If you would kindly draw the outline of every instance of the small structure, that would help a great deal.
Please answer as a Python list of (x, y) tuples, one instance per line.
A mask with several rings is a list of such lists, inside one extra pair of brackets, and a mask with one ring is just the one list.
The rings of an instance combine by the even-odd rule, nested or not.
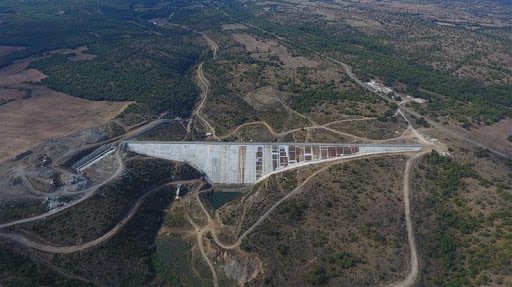
[(366, 84), (371, 87), (378, 92), (382, 93), (387, 95), (388, 94), (394, 91), (391, 88), (387, 87), (382, 84), (378, 83), (373, 80), (369, 80), (371, 81), (366, 83)]
[(413, 98), (412, 101), (417, 102), (415, 103), (421, 104), (423, 105), (428, 103), (428, 100), (420, 98)]

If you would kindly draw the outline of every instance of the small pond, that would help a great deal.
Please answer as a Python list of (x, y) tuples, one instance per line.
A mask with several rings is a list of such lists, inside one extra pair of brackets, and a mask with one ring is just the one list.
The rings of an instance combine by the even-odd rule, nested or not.
[(233, 200), (239, 196), (241, 194), (238, 192), (231, 192), (217, 191), (212, 193), (207, 196), (207, 199), (213, 207), (214, 209), (218, 209), (219, 208), (225, 204)]

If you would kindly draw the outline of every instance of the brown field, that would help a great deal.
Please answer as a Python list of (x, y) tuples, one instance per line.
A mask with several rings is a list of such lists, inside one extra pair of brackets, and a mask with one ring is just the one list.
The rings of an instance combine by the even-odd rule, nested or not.
[(35, 69), (27, 69), (29, 70), (24, 70), (18, 73), (10, 75), (8, 75), (0, 77), (0, 86), (9, 86), (27, 82), (39, 82), (44, 79), (48, 77), (41, 72)]
[[(27, 82), (38, 82), (47, 77), (41, 72), (35, 69), (26, 69), (30, 64), (31, 62), (46, 57), (44, 56), (40, 57), (31, 57), (16, 61), (4, 68), (0, 69), (0, 86), (7, 86), (19, 84)], [(60, 54), (64, 55), (75, 54), (67, 59), (71, 61), (87, 61), (92, 60), (97, 56), (85, 53), (89, 47), (81, 46), (74, 49), (59, 49), (51, 51), (45, 53), (45, 55)], [(2, 46), (0, 46), (0, 56), (2, 56)]]
[(2, 57), (11, 53), (18, 51), (24, 50), (26, 48), (19, 46), (0, 46), (0, 57)]
[(508, 136), (512, 135), (512, 118), (509, 118), (489, 126), (484, 126), (477, 128), (473, 128), (469, 131), (464, 131), (462, 132), (470, 138), (478, 141), (485, 145), (512, 156), (512, 142), (508, 141), (507, 138)]
[(53, 138), (61, 137), (77, 131), (105, 124), (126, 108), (130, 102), (90, 101), (73, 97), (53, 91), (45, 87), (39, 86), (29, 86), (32, 90), (32, 98), (19, 100), (0, 106), (0, 137), (1, 141), (0, 162), (4, 161), (30, 148)]
[(0, 100), (14, 100), (22, 98), (25, 94), (26, 93), (22, 90), (18, 89), (0, 88)]
[(371, 19), (349, 19), (345, 20), (350, 26), (355, 28), (368, 27), (377, 27), (377, 28), (382, 26), (378, 21)]
[(402, 118), (398, 118), (397, 122), (390, 120), (385, 122), (377, 120), (354, 121), (352, 122), (341, 122), (330, 125), (330, 127), (336, 130), (348, 133), (360, 137), (371, 139), (380, 140), (399, 137), (407, 128), (407, 124)]
[(2, 78), (6, 76), (15, 74), (20, 73), (33, 61), (37, 58), (32, 57), (24, 59), (20, 60), (14, 62), (8, 66), (1, 69), (0, 70), (0, 77)]

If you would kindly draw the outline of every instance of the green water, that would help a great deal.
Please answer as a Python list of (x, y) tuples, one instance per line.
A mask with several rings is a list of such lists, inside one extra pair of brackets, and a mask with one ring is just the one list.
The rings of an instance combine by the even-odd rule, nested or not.
[(223, 205), (233, 200), (238, 197), (241, 194), (237, 192), (227, 192), (217, 191), (219, 192), (214, 192), (207, 196), (207, 199), (213, 207), (214, 209), (218, 209), (219, 208)]
[[(156, 238), (156, 260), (154, 260), (154, 266), (158, 274), (159, 280), (172, 285), (173, 286), (210, 286), (209, 282), (210, 278), (200, 278), (192, 271), (191, 264), (190, 246), (179, 237), (175, 236), (162, 235)], [(209, 276), (207, 272), (203, 275)]]

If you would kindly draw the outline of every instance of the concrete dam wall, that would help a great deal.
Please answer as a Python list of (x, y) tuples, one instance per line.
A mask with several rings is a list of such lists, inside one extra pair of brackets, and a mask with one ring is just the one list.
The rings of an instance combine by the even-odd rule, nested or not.
[(139, 141), (128, 141), (123, 144), (130, 151), (141, 154), (176, 161), (185, 162), (205, 173), (211, 183), (228, 184), (253, 184), (271, 174), (301, 166), (333, 160), (343, 157), (351, 157), (372, 154), (407, 152), (416, 152), (421, 150), (423, 146), (419, 145), (382, 145), (328, 144), (298, 143), (237, 143), (215, 142), (161, 142)]

